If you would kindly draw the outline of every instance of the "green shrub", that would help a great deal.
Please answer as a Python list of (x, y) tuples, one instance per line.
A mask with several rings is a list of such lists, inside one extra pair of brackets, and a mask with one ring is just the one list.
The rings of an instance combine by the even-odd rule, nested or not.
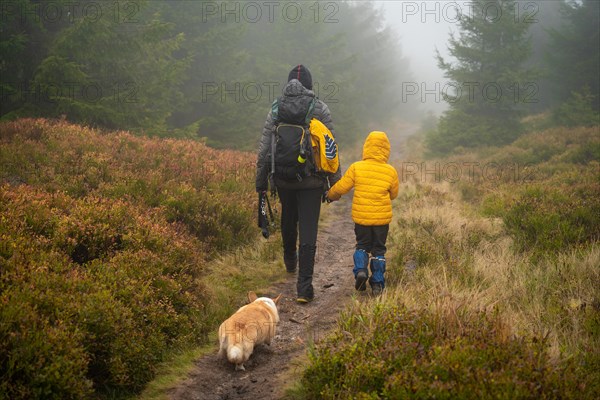
[(255, 232), (247, 222), (250, 218), (248, 210), (229, 204), (213, 193), (195, 190), (193, 187), (182, 185), (171, 191), (163, 203), (168, 221), (182, 223), (196, 236), (201, 240), (217, 250), (223, 250), (229, 247), (246, 243), (255, 236)]
[(493, 315), (482, 313), (469, 315), (459, 312), (437, 314), (427, 310), (410, 310), (402, 306), (377, 303), (359, 313), (344, 315), (337, 332), (310, 352), (310, 365), (302, 377), (302, 384), (308, 398), (315, 399), (359, 398), (364, 399), (426, 399), (437, 398), (460, 399), (503, 398), (593, 398), (590, 388), (575, 375), (576, 366), (568, 363), (554, 364), (545, 351), (547, 345), (543, 339), (515, 337), (507, 334), (503, 323)]
[[(2, 383), (12, 398), (87, 398), (93, 385), (95, 392), (116, 391), (127, 393), (139, 391), (153, 377), (156, 366), (163, 358), (169, 348), (175, 348), (205, 341), (209, 327), (203, 320), (206, 304), (206, 294), (203, 286), (196, 281), (202, 259), (196, 252), (203, 247), (188, 237), (182, 237), (165, 221), (152, 214), (145, 215), (126, 203), (84, 199), (69, 201), (66, 195), (48, 195), (24, 186), (16, 189), (4, 186), (0, 192), (0, 217), (4, 222), (0, 234), (10, 244), (1, 253), (2, 271), (0, 289), (3, 308), (1, 337), (6, 337), (4, 353), (10, 358), (2, 360), (4, 373)], [(84, 243), (92, 258), (85, 260), (73, 259), (74, 243)], [(21, 218), (30, 215), (52, 216), (55, 223), (41, 226), (40, 220)], [(111, 239), (117, 231), (121, 237), (118, 248)], [(42, 341), (47, 336), (60, 343)], [(46, 369), (59, 371), (47, 375)], [(61, 204), (70, 206), (66, 208), (56, 208)], [(79, 384), (70, 384), (75, 379)]]
[(479, 115), (469, 114), (460, 110), (453, 110), (450, 112), (446, 112), (440, 119), (437, 128), (426, 133), (425, 140), (428, 155), (433, 156), (445, 155), (461, 149), (485, 146), (495, 146), (508, 144), (513, 141), (521, 134), (523, 129), (519, 121), (511, 121), (507, 119), (496, 119)]
[(565, 161), (572, 163), (585, 165), (593, 161), (600, 162), (600, 141), (595, 143), (591, 143), (587, 145), (579, 147), (565, 154)]
[(27, 289), (19, 287), (6, 289), (0, 296), (0, 322), (0, 370), (2, 378), (0, 382), (0, 398), (13, 400), (48, 399), (80, 399), (89, 398), (92, 392), (92, 380), (87, 377), (89, 354), (84, 347), (82, 332), (65, 319), (59, 318), (49, 319), (45, 310), (40, 310), (42, 304), (32, 301), (33, 293), (29, 293)]
[(574, 245), (586, 243), (596, 240), (600, 237), (600, 191), (597, 185), (576, 189), (564, 189), (549, 187), (533, 186), (519, 191), (515, 199), (503, 213), (502, 217), (507, 231), (513, 236), (518, 247), (522, 250), (534, 250), (540, 252), (561, 250)]
[(553, 119), (555, 123), (560, 126), (566, 126), (570, 127), (579, 126), (592, 126), (600, 124), (600, 114), (597, 109), (594, 108), (594, 97), (591, 93), (589, 88), (586, 87), (582, 92), (573, 92), (567, 101), (553, 111)]

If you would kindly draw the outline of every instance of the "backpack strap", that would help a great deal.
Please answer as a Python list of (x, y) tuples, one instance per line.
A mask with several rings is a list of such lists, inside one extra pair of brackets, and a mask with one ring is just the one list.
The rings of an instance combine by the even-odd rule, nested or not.
[(310, 122), (312, 119), (312, 115), (313, 115), (316, 103), (316, 97), (313, 97), (312, 100), (309, 105), (306, 117), (305, 118), (305, 124), (308, 126), (310, 126)]
[(280, 121), (278, 121), (279, 117), (278, 110), (279, 103), (279, 99), (278, 98), (274, 100), (271, 107), (272, 117), (274, 124), (276, 124)]
[[(275, 156), (276, 142), (275, 131), (271, 135), (271, 147), (270, 151), (271, 157), (271, 167), (268, 179), (271, 192), (271, 194), (274, 198), (276, 194), (275, 179), (274, 181), (275, 169)], [(278, 98), (273, 101), (271, 109), (272, 119), (274, 126), (278, 126), (279, 122), (278, 107), (279, 103)]]

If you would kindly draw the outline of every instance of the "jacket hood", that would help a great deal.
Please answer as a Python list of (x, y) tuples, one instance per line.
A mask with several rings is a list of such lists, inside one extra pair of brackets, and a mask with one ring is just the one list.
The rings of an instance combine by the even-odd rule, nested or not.
[(377, 131), (372, 131), (368, 136), (365, 142), (363, 149), (363, 160), (371, 159), (386, 163), (389, 158), (391, 146), (387, 136), (385, 132)]
[(296, 79), (292, 79), (284, 86), (283, 93), (284, 96), (291, 96), (306, 95), (314, 97), (314, 92), (304, 87), (300, 81)]

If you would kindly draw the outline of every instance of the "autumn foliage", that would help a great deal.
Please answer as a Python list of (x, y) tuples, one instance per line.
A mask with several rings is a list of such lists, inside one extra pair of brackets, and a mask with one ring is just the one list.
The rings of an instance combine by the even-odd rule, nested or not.
[(126, 132), (104, 132), (60, 122), (27, 119), (0, 124), (0, 373), (0, 398), (21, 399), (52, 399), (89, 398), (92, 393), (136, 392), (153, 377), (156, 366), (171, 349), (205, 341), (209, 330), (206, 306), (211, 290), (201, 280), (209, 261), (219, 252), (248, 242), (257, 236), (254, 227), (253, 155), (236, 151), (218, 151), (194, 141), (139, 138)]

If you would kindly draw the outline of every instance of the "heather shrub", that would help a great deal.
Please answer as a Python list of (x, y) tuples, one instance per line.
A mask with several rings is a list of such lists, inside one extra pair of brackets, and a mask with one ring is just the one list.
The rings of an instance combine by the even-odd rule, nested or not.
[(593, 242), (600, 237), (600, 216), (598, 162), (600, 158), (600, 138), (597, 127), (554, 128), (539, 132), (531, 132), (520, 137), (511, 144), (500, 148), (487, 148), (468, 154), (449, 158), (454, 163), (468, 162), (476, 165), (493, 166), (496, 173), (483, 173), (471, 180), (465, 177), (455, 184), (463, 200), (475, 205), (484, 216), (502, 218), (506, 230), (513, 238), (516, 246), (520, 251), (531, 250), (538, 253), (555, 252)]
[(453, 309), (435, 312), (425, 309), (409, 309), (403, 305), (387, 303), (373, 303), (358, 307), (342, 316), (337, 331), (309, 354), (311, 365), (304, 373), (302, 383), (307, 398), (316, 399), (356, 398), (371, 399), (429, 399), (434, 398), (457, 399), (504, 398), (577, 398), (580, 394), (575, 364), (554, 364), (545, 352), (546, 342), (540, 337), (517, 337), (510, 334), (502, 320), (492, 313), (471, 313)]
[[(197, 252), (203, 246), (191, 237), (184, 237), (157, 214), (145, 214), (130, 204), (90, 198), (71, 200), (65, 194), (48, 195), (25, 186), (15, 188), (3, 186), (0, 192), (0, 214), (4, 223), (0, 233), (9, 245), (2, 249), (2, 302), (8, 305), (3, 314), (2, 336), (9, 337), (3, 366), (6, 370), (7, 381), (3, 383), (15, 398), (69, 397), (71, 392), (63, 390), (70, 380), (82, 381), (79, 385), (73, 385), (73, 398), (85, 398), (92, 385), (96, 392), (111, 391), (135, 392), (153, 377), (155, 368), (168, 349), (200, 342), (205, 339), (209, 328), (205, 322), (206, 292), (196, 278), (204, 260)], [(48, 345), (42, 340), (47, 334), (71, 344), (72, 348), (65, 352), (65, 344)], [(69, 369), (73, 365), (79, 366), (70, 372), (44, 373), (45, 368)], [(40, 216), (48, 216), (51, 223), (43, 224)], [(29, 392), (39, 384), (41, 392)], [(30, 362), (39, 367), (30, 370)], [(40, 361), (31, 360), (34, 354)]]
[(212, 193), (197, 190), (190, 186), (179, 186), (170, 191), (168, 196), (162, 203), (169, 222), (178, 222), (184, 224), (196, 237), (209, 244), (217, 250), (222, 250), (236, 244), (243, 244), (253, 237), (255, 232), (247, 222), (250, 218), (249, 210), (241, 208), (223, 201), (219, 202), (215, 201), (216, 196)]
[[(0, 382), (0, 399), (81, 399), (89, 397), (92, 392), (92, 380), (86, 375), (90, 356), (83, 344), (83, 333), (67, 320), (69, 315), (60, 313), (48, 299), (46, 295), (55, 295), (55, 291), (46, 291), (47, 287), (42, 286), (34, 289), (33, 285), (37, 283), (32, 281), (16, 284), (15, 280), (10, 280), (10, 276), (20, 272), (15, 270), (8, 274), (5, 270), (2, 274), (3, 281), (8, 280), (12, 283), (11, 288), (2, 283), (0, 298), (1, 306), (0, 313), (0, 368), (2, 375)], [(44, 298), (34, 299), (43, 293)]]
[(143, 207), (164, 207), (170, 222), (181, 223), (201, 240), (214, 245), (219, 250), (245, 243), (256, 237), (250, 227), (255, 223), (252, 209), (254, 205), (253, 186), (254, 155), (236, 151), (211, 149), (202, 143), (187, 140), (140, 138), (124, 132), (102, 133), (86, 128), (59, 122), (24, 119), (0, 124), (0, 141), (0, 181), (7, 183), (28, 184), (52, 193), (60, 191), (74, 198), (127, 199)]
[[(205, 265), (216, 251), (232, 249), (255, 238), (253, 182), (239, 175), (239, 167), (248, 157), (246, 153), (208, 149), (203, 143), (180, 140), (143, 139), (124, 132), (105, 133), (64, 123), (41, 120), (19, 120), (0, 124), (0, 346), (0, 393), (11, 399), (84, 399), (96, 397), (120, 397), (139, 392), (154, 376), (158, 365), (174, 351), (203, 343), (214, 326), (211, 292), (204, 281)], [(223, 181), (229, 181), (226, 191), (220, 189)]]
[(69, 255), (73, 261), (79, 264), (84, 264), (95, 259), (107, 257), (122, 248), (122, 239), (132, 227), (133, 223), (130, 210), (125, 203), (89, 197), (75, 203), (68, 213), (64, 214), (57, 224), (52, 239), (56, 246)]
[(514, 201), (507, 205), (506, 209), (501, 214), (507, 231), (515, 238), (515, 242), (521, 250), (533, 250), (541, 252), (562, 250), (572, 246), (591, 242), (600, 238), (600, 190), (597, 184), (592, 186), (573, 188), (563, 188), (535, 186), (525, 188), (518, 192)]

